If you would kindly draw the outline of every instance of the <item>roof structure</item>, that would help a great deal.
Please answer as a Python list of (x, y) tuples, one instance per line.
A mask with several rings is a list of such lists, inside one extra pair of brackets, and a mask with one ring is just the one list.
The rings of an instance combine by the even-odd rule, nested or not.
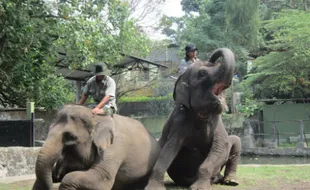
[[(156, 66), (154, 67), (168, 68), (167, 66), (156, 63), (145, 59), (129, 55), (121, 54), (124, 56), (123, 57), (119, 63), (113, 66), (114, 67), (113, 71), (111, 75), (115, 75), (120, 74), (127, 71), (140, 69), (144, 70), (148, 70), (149, 69), (149, 65)], [(76, 69), (72, 70), (67, 66), (59, 63), (59, 64), (54, 65), (57, 69), (56, 73), (63, 76), (65, 78), (71, 80), (80, 81), (84, 81), (93, 76), (92, 71), (93, 64), (89, 65), (86, 69)]]

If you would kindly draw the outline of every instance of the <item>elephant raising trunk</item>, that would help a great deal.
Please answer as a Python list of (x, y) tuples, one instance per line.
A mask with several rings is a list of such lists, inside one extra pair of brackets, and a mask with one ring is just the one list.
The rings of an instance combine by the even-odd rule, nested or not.
[[(217, 82), (214, 90), (213, 90), (216, 95), (219, 95), (222, 91), (230, 86), (234, 74), (235, 64), (234, 54), (228, 49), (226, 48), (221, 48), (214, 52), (211, 57), (209, 61), (209, 62), (214, 64), (215, 68), (214, 75), (211, 71), (210, 75), (212, 75), (218, 80), (218, 84)], [(219, 64), (219, 67), (216, 63), (216, 62), (220, 57), (224, 57), (224, 62)]]
[[(221, 182), (231, 185), (236, 185), (239, 183), (235, 180), (237, 164), (241, 150), (240, 137), (228, 135), (221, 118), (221, 114), (225, 106), (222, 101), (224, 92), (230, 85), (233, 77), (235, 66), (234, 54), (228, 48), (222, 48), (216, 50), (212, 55), (209, 62), (197, 61), (187, 68), (187, 69), (176, 81), (173, 95), (175, 102), (175, 106), (170, 115), (163, 129), (159, 143), (162, 148), (158, 159), (156, 163), (146, 189), (150, 190), (155, 189), (159, 190), (164, 189), (163, 179), (166, 170), (173, 181), (180, 185), (190, 186), (190, 190), (205, 190), (210, 189), (211, 184), (215, 182)], [(220, 179), (216, 178), (223, 167), (226, 166), (224, 176)], [(224, 59), (219, 62), (215, 62), (220, 58)]]

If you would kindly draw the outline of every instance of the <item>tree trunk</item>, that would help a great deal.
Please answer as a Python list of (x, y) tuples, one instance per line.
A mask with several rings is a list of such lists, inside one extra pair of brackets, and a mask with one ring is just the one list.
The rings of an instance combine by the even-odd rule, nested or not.
[(307, 11), (308, 7), (307, 9), (307, 0), (303, 0), (303, 7), (304, 11)]

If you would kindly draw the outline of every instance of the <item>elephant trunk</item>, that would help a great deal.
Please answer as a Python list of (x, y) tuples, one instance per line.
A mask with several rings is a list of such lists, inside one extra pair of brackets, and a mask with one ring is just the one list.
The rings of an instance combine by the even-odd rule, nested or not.
[[(235, 60), (233, 52), (230, 49), (226, 48), (222, 48), (215, 50), (215, 51), (212, 55), (209, 61), (210, 62), (214, 64), (214, 66), (212, 70), (213, 75), (217, 80), (216, 85), (214, 91), (217, 95), (230, 86), (234, 74), (235, 66)], [(223, 62), (219, 64), (215, 64), (216, 60), (220, 58), (221, 57), (225, 58)]]
[(52, 173), (52, 168), (56, 161), (60, 159), (62, 147), (62, 142), (61, 135), (59, 134), (55, 134), (53, 135), (49, 135), (49, 136), (42, 147), (38, 155), (35, 168), (36, 180), (32, 189), (35, 190), (53, 190)]

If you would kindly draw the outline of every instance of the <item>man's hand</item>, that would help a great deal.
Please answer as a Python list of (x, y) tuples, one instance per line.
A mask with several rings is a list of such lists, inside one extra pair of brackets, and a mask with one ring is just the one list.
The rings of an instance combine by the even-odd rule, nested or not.
[(103, 109), (97, 108), (97, 107), (93, 109), (92, 112), (94, 115), (99, 114), (104, 114), (104, 113)]

